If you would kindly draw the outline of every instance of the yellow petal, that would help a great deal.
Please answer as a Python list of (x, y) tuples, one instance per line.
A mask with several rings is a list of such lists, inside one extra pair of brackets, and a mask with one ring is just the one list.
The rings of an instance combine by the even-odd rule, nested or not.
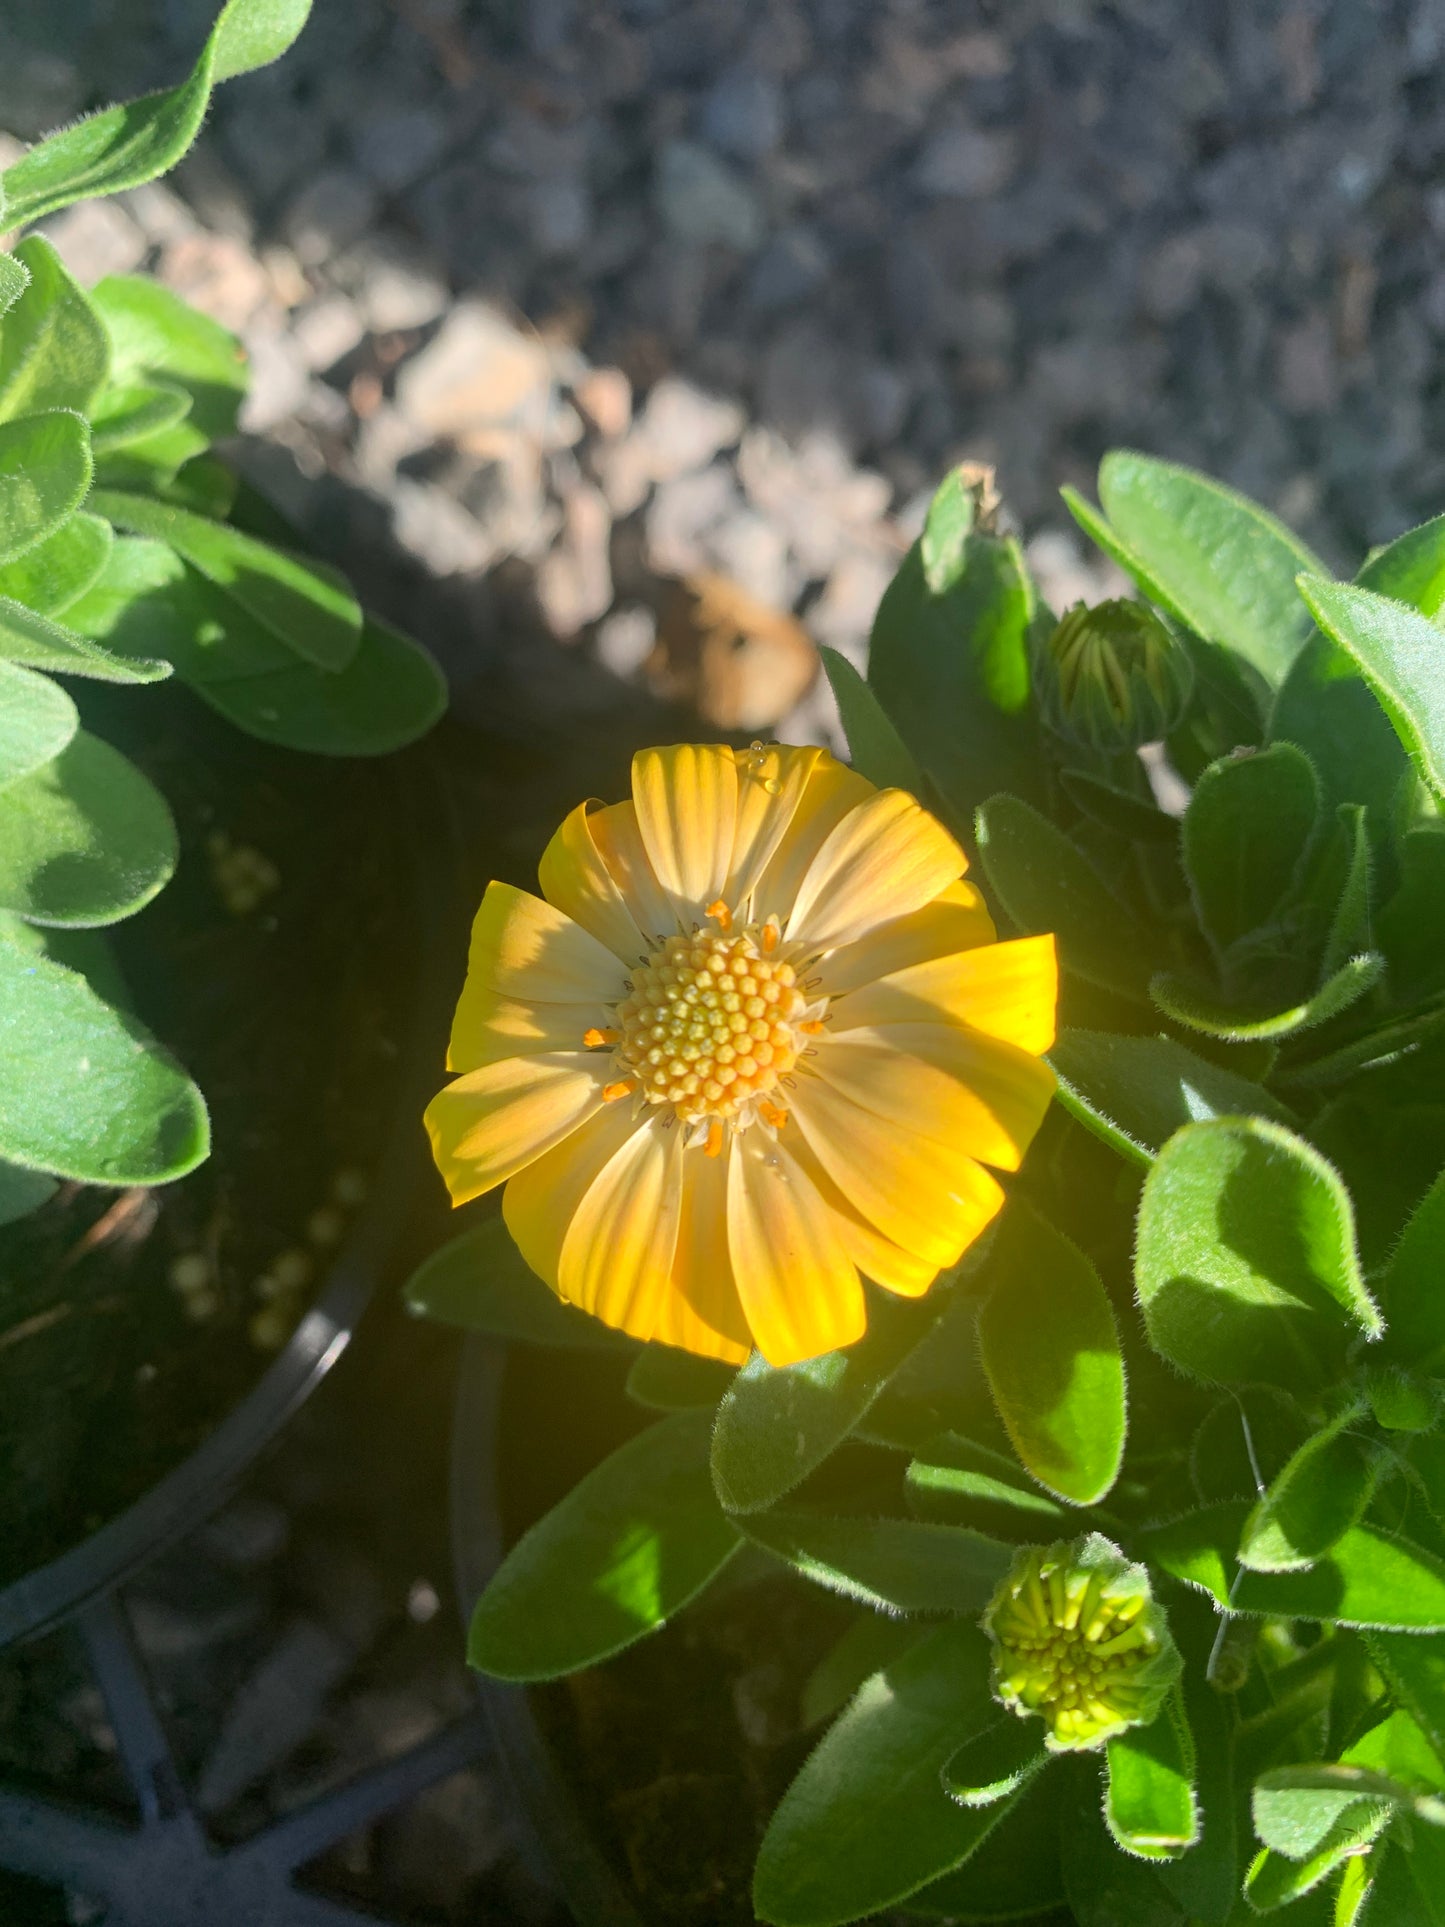
[(509, 1180), (503, 1195), (503, 1218), (526, 1263), (558, 1293), (560, 1259), (564, 1239), (583, 1197), (608, 1162), (634, 1134), (644, 1128), (645, 1120), (636, 1116), (631, 1103), (607, 1102), (577, 1129)]
[(862, 1029), (821, 1037), (808, 1067), (836, 1090), (889, 1123), (906, 1126), (996, 1168), (1016, 1170), (1041, 1123), (1056, 1084), (1048, 1064), (1018, 1048), (955, 1025), (910, 1023), (890, 1025), (886, 1031)]
[(1037, 1056), (1048, 1050), (1055, 1039), (1058, 981), (1054, 937), (1038, 936), (984, 946), (904, 967), (838, 999), (829, 1008), (830, 1029), (837, 1033), (863, 1027), (942, 1021), (962, 1023)]
[(829, 954), (823, 974), (824, 985), (830, 996), (842, 995), (899, 970), (995, 941), (995, 930), (978, 889), (961, 879), (919, 910), (878, 925)]
[(634, 805), (630, 801), (605, 807), (589, 817), (589, 827), (595, 843), (632, 916), (645, 936), (656, 942), (677, 931), (680, 926), (677, 911), (658, 880), (645, 850)]
[(723, 1157), (709, 1157), (695, 1145), (684, 1156), (682, 1206), (672, 1276), (674, 1290), (662, 1307), (654, 1337), (661, 1342), (741, 1364), (751, 1352), (751, 1336), (742, 1308), (728, 1250), (727, 1211), (728, 1161)]
[(785, 935), (821, 949), (851, 941), (878, 924), (918, 910), (961, 875), (967, 863), (961, 848), (940, 823), (903, 790), (884, 790), (860, 803), (832, 830), (801, 881)]
[(632, 761), (633, 798), (642, 839), (653, 869), (683, 922), (704, 919), (707, 906), (719, 898), (729, 874), (737, 812), (737, 782), (733, 751), (723, 744), (686, 744), (639, 751)]
[(866, 1308), (861, 1282), (834, 1219), (796, 1161), (785, 1148), (752, 1129), (733, 1139), (729, 1161), (728, 1238), (742, 1305), (757, 1346), (771, 1366), (791, 1365), (857, 1341), (866, 1327)]
[(544, 898), (576, 922), (630, 967), (648, 948), (648, 943), (596, 843), (589, 821), (590, 804), (584, 802), (570, 812), (551, 840), (539, 863), (539, 881)]
[(787, 834), (819, 760), (826, 753), (817, 748), (772, 745), (736, 753), (737, 815), (728, 879), (720, 895), (734, 913), (750, 898), (760, 879)]
[(860, 1212), (893, 1242), (922, 1262), (939, 1269), (952, 1265), (1003, 1205), (1000, 1185), (977, 1163), (953, 1148), (864, 1110), (814, 1075), (799, 1076), (789, 1099), (790, 1114), (823, 1167)]
[(670, 1291), (682, 1190), (680, 1163), (684, 1153), (682, 1130), (667, 1127), (655, 1110), (598, 1173), (576, 1209), (561, 1248), (558, 1277), (560, 1296), (610, 1325), (645, 1340), (653, 1336), (661, 1297)]
[(788, 832), (754, 888), (753, 915), (759, 922), (774, 914), (785, 924), (791, 913), (800, 883), (818, 852), (837, 824), (856, 806), (876, 793), (874, 785), (826, 752), (821, 752), (810, 770), (802, 793), (789, 824)]
[(543, 900), (506, 883), (491, 882), (473, 923), (467, 975), (492, 991), (521, 1001), (573, 1003), (610, 1002), (620, 998), (627, 973), (615, 956), (577, 923)]
[(850, 1256), (864, 1276), (886, 1289), (902, 1296), (915, 1297), (925, 1294), (938, 1275), (939, 1267), (918, 1258), (885, 1236), (860, 1213), (828, 1175), (800, 1132), (792, 1131), (788, 1138), (788, 1147), (834, 1217)]
[(468, 1072), (444, 1088), (426, 1109), (424, 1122), (431, 1138), (434, 1158), (455, 1204), (465, 1203), (502, 1183), (578, 1127), (603, 1103), (602, 1090), (609, 1074), (609, 1061), (605, 1053), (553, 1053), (512, 1058)]
[(587, 1029), (606, 1024), (606, 1011), (602, 1004), (536, 1004), (502, 997), (472, 978), (465, 987), (454, 1020), (447, 1058), (447, 1070), (459, 1072), (473, 1070), (509, 1057), (581, 1049)]

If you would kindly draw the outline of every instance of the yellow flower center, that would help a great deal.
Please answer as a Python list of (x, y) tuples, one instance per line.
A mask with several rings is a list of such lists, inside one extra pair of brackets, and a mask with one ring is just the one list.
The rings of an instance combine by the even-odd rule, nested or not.
[(1055, 1569), (1033, 1573), (994, 1609), (990, 1628), (997, 1643), (996, 1686), (1003, 1697), (1045, 1717), (1059, 1740), (1075, 1747), (1136, 1714), (1145, 1697), (1137, 1676), (1158, 1649), (1158, 1640), (1140, 1619), (1147, 1601), (1139, 1595), (1111, 1599), (1103, 1593), (1099, 1575)]
[(730, 1119), (754, 1105), (767, 1117), (766, 1096), (792, 1069), (806, 1044), (808, 999), (798, 986), (794, 966), (765, 953), (777, 947), (776, 927), (764, 926), (757, 934), (729, 934), (724, 912), (722, 931), (669, 936), (633, 971), (629, 995), (617, 1007), (614, 1029), (597, 1037), (613, 1044), (619, 1068), (651, 1103), (672, 1105), (681, 1120)]

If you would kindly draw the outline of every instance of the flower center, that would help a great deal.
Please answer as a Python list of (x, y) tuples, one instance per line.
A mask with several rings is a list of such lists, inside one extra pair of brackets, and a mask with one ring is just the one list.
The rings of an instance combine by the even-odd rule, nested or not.
[(757, 936), (719, 931), (667, 937), (632, 974), (630, 994), (617, 1007), (612, 1041), (619, 1067), (653, 1104), (670, 1103), (684, 1121), (734, 1118), (754, 1105), (761, 1110), (767, 1095), (791, 1069), (804, 1047), (809, 1007), (792, 965), (766, 953), (777, 946), (776, 926), (764, 926)]
[(1103, 1594), (1098, 1576), (1055, 1570), (1033, 1574), (994, 1610), (991, 1629), (998, 1644), (995, 1686), (1007, 1699), (1043, 1716), (1063, 1742), (1078, 1746), (1139, 1712), (1144, 1694), (1138, 1675), (1158, 1649), (1158, 1641), (1140, 1618), (1147, 1602), (1140, 1596), (1111, 1599)]

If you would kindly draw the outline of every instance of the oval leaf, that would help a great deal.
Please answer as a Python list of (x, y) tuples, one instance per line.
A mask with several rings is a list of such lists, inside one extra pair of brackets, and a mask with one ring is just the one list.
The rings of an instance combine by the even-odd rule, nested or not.
[(824, 647), (820, 651), (825, 672), (837, 704), (848, 744), (852, 766), (878, 787), (897, 787), (921, 797), (925, 782), (917, 764), (873, 691), (850, 662), (833, 648)]
[(1182, 1702), (1176, 1689), (1157, 1718), (1150, 1725), (1113, 1736), (1106, 1745), (1105, 1819), (1111, 1836), (1126, 1853), (1152, 1860), (1173, 1860), (1196, 1843), (1200, 1833), (1200, 1814), (1194, 1786), (1194, 1750)]
[(1156, 1007), (1181, 1026), (1230, 1042), (1255, 1042), (1282, 1039), (1325, 1023), (1343, 1012), (1384, 979), (1384, 958), (1374, 951), (1350, 959), (1311, 996), (1297, 1005), (1259, 1015), (1236, 1011), (1220, 1003), (1212, 994), (1200, 991), (1168, 973), (1159, 973), (1149, 983), (1149, 994)]
[[(57, 616), (81, 596), (98, 580), (109, 556), (114, 538), (110, 525), (97, 516), (77, 510), (47, 538), (23, 556), (0, 569), (0, 600), (18, 602), (40, 616)], [(8, 653), (1, 640), (0, 653)]]
[(1289, 1389), (1327, 1377), (1341, 1364), (1353, 1325), (1376, 1337), (1383, 1326), (1360, 1273), (1349, 1194), (1332, 1168), (1308, 1143), (1264, 1119), (1217, 1119), (1187, 1126), (1168, 1141), (1146, 1181), (1139, 1211), (1135, 1267), (1136, 1286), (1151, 1342), (1160, 1354), (1192, 1376), (1214, 1383), (1272, 1382)]
[(1292, 1122), (1291, 1114), (1260, 1085), (1223, 1068), (1167, 1036), (1144, 1037), (1065, 1028), (1048, 1057), (1060, 1080), (1060, 1101), (1069, 1112), (1125, 1156), (1148, 1167), (1168, 1139), (1183, 1125), (1224, 1115), (1260, 1115), (1282, 1123)]
[(648, 1429), (601, 1463), (512, 1548), (475, 1608), (469, 1633), (468, 1660), (477, 1669), (505, 1680), (554, 1679), (612, 1656), (660, 1627), (702, 1591), (735, 1553), (742, 1538), (717, 1505), (708, 1474), (709, 1414), (680, 1412)]
[(1253, 1509), (1243, 1529), (1239, 1550), (1240, 1563), (1256, 1571), (1286, 1571), (1306, 1567), (1325, 1554), (1363, 1514), (1375, 1487), (1375, 1464), (1361, 1441), (1345, 1429), (1361, 1416), (1361, 1406), (1348, 1406), (1331, 1425), (1319, 1431), (1294, 1454)]
[(1122, 1457), (1127, 1420), (1122, 1356), (1112, 1309), (1092, 1263), (1070, 1242), (1015, 1196), (999, 1226), (984, 1271), (991, 1289), (978, 1320), (981, 1356), (999, 1414), (1024, 1467), (1044, 1488), (1075, 1505), (1093, 1505), (1113, 1487)]
[(1338, 584), (1311, 573), (1300, 578), (1299, 592), (1324, 631), (1352, 658), (1377, 698), (1420, 773), (1438, 795), (1445, 795), (1445, 675), (1442, 671), (1441, 630), (1433, 621), (1406, 605), (1356, 585)]
[[(19, 786), (39, 772), (65, 749), (78, 731), (78, 714), (70, 697), (47, 678), (0, 660), (0, 791)], [(9, 796), (0, 800), (0, 837), (3, 837)]]
[(909, 1506), (922, 1517), (982, 1527), (1011, 1541), (1034, 1541), (1062, 1536), (1068, 1531), (1066, 1510), (1026, 1480), (1012, 1460), (955, 1433), (943, 1433), (927, 1443), (911, 1461), (904, 1476)]
[(1252, 754), (1221, 758), (1201, 773), (1186, 810), (1182, 828), (1183, 855), (1201, 925), (1221, 953), (1240, 939), (1276, 920), (1298, 876), (1314, 834), (1319, 810), (1319, 785), (1309, 757), (1292, 745), (1282, 744)]
[(1049, 1758), (1043, 1747), (1039, 1724), (1007, 1714), (967, 1741), (946, 1763), (941, 1778), (946, 1793), (965, 1807), (988, 1807), (1013, 1793), (1045, 1765)]
[(716, 1407), (735, 1375), (735, 1369), (716, 1360), (677, 1350), (663, 1344), (645, 1344), (632, 1362), (624, 1390), (637, 1403), (654, 1410), (669, 1411)]
[(586, 1349), (618, 1350), (631, 1344), (624, 1336), (563, 1301), (526, 1265), (500, 1215), (491, 1217), (442, 1246), (415, 1271), (405, 1287), (405, 1302), (412, 1313), (493, 1337), (523, 1343)]
[(8, 563), (43, 541), (76, 509), (90, 485), (92, 470), (88, 425), (79, 414), (59, 409), (0, 424), (0, 563)]
[(29, 236), (14, 251), (30, 276), (28, 286), (0, 323), (0, 422), (60, 407), (87, 413), (108, 372), (109, 348), (104, 326), (88, 298), (68, 273), (53, 245), (42, 236)]
[(838, 1517), (802, 1510), (777, 1509), (740, 1519), (749, 1540), (781, 1559), (811, 1581), (883, 1611), (895, 1613), (977, 1613), (987, 1604), (1013, 1557), (1014, 1547), (963, 1527), (894, 1518)]

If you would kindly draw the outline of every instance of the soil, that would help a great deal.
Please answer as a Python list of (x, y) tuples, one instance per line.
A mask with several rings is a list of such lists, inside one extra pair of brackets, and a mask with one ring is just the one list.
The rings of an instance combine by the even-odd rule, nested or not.
[(415, 843), (409, 843), (408, 764), (331, 761), (270, 749), (239, 735), (184, 691), (168, 686), (83, 692), (84, 722), (128, 753), (169, 799), (182, 846), (175, 878), (144, 912), (107, 932), (132, 1008), (196, 1078), (211, 1108), (213, 1155), (180, 1182), (130, 1191), (66, 1184), (43, 1210), (0, 1232), (0, 1489), (6, 1493), (6, 1530), (0, 1538), (0, 1585), (52, 1558), (114, 1516), (197, 1447), (257, 1379), (313, 1297), (367, 1185), (392, 1117), (415, 966)]

